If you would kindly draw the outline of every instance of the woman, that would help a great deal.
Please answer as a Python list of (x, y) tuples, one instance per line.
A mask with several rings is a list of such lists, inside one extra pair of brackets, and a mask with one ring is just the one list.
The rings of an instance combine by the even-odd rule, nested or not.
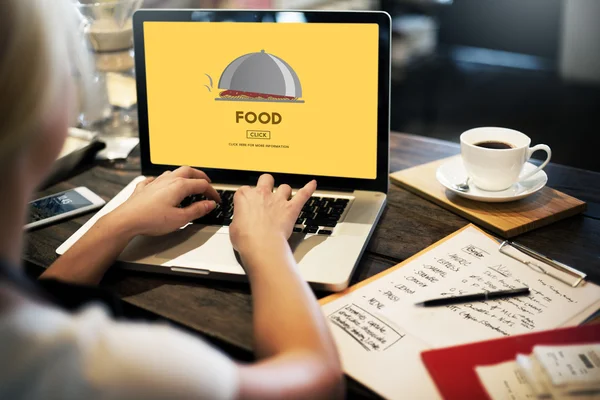
[[(220, 198), (203, 172), (189, 168), (182, 168), (142, 182), (127, 202), (98, 221), (88, 234), (49, 268), (37, 284), (27, 281), (19, 268), (23, 226), (29, 200), (59, 153), (66, 135), (75, 97), (70, 75), (71, 68), (85, 70), (83, 62), (72, 63), (67, 60), (77, 47), (77, 36), (70, 17), (69, 0), (1, 0), (0, 6), (0, 166), (5, 173), (0, 183), (0, 368), (0, 398), (88, 399), (229, 398), (325, 398), (341, 396), (343, 388), (340, 366), (334, 344), (313, 294), (297, 272), (295, 262), (287, 242), (300, 209), (316, 188), (316, 182), (310, 182), (290, 200), (291, 187), (281, 184), (273, 194), (273, 177), (262, 175), (255, 188), (243, 187), (235, 195), (235, 218), (230, 228), (231, 241), (241, 256), (252, 288), (257, 362), (249, 365), (238, 364), (198, 339), (166, 326), (114, 321), (101, 304), (88, 304), (71, 315), (51, 302), (55, 296), (83, 285), (97, 284), (126, 244), (136, 235), (161, 235), (175, 230), (184, 224), (211, 211)], [(194, 193), (203, 193), (211, 199), (182, 209), (177, 207), (183, 198)]]

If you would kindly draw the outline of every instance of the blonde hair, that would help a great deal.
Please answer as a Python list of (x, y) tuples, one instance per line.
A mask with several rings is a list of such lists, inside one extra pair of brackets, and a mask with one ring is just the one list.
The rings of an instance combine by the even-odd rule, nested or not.
[(44, 116), (55, 107), (60, 95), (65, 89), (65, 79), (74, 71), (86, 75), (90, 74), (90, 64), (83, 41), (78, 31), (78, 23), (74, 7), (70, 0), (0, 0), (0, 165), (23, 147), (37, 131)]

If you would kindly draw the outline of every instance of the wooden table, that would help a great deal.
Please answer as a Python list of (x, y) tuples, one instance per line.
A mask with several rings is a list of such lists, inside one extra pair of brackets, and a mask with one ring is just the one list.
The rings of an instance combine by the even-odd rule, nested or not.
[[(240, 358), (249, 359), (253, 344), (252, 334), (251, 301), (248, 285), (189, 279), (124, 271), (113, 271), (102, 284), (114, 290), (124, 301), (197, 332)], [(352, 283), (363, 280), (400, 262), (467, 224), (466, 220), (401, 188), (391, 185), (386, 209), (353, 278)], [(542, 253), (571, 265), (587, 273), (592, 281), (600, 284), (600, 174), (558, 165), (550, 165), (546, 168), (550, 186), (588, 202), (586, 214), (573, 217), (520, 236), (515, 240)], [(126, 163), (93, 166), (85, 171), (40, 193), (46, 195), (78, 186), (87, 186), (107, 200), (116, 194), (139, 173), (139, 157), (132, 156)], [(391, 172), (460, 153), (458, 144), (405, 134), (391, 133)], [(46, 268), (56, 259), (55, 249), (81, 226), (91, 216), (88, 215), (27, 234), (23, 258), (27, 264)], [(352, 394), (370, 397), (372, 393), (351, 381), (348, 388)]]

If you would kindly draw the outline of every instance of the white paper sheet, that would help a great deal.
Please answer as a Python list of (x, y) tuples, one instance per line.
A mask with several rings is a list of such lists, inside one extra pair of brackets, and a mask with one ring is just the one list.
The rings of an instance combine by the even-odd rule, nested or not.
[(595, 344), (560, 346), (535, 346), (533, 350), (534, 355), (545, 370), (553, 385), (587, 384), (595, 388), (600, 388), (600, 343)]
[[(429, 348), (449, 346), (560, 327), (592, 306), (600, 307), (600, 287), (590, 284), (574, 288), (538, 272), (498, 252), (498, 243), (472, 226), (457, 235), (391, 273), (323, 306), (323, 310), (329, 321), (340, 350), (345, 370), (348, 374), (387, 398), (439, 398), (418, 353)], [(431, 298), (530, 286), (531, 296), (430, 308), (416, 307), (415, 303)], [(374, 319), (387, 322), (386, 333), (379, 334)], [(360, 309), (362, 314), (353, 319), (347, 316)], [(407, 397), (408, 390), (415, 395)], [(347, 315), (342, 315), (340, 310), (345, 310)]]
[(127, 109), (130, 108), (137, 103), (136, 82), (135, 78), (126, 75), (110, 72), (106, 74), (107, 88), (109, 101), (111, 105)]
[(127, 158), (131, 152), (139, 143), (139, 137), (103, 137), (102, 140), (106, 146), (103, 150), (99, 151), (96, 158), (101, 160), (108, 159), (108, 160), (123, 159)]
[(503, 363), (490, 366), (478, 366), (475, 369), (480, 381), (486, 390), (489, 397), (493, 400), (522, 400), (535, 399), (536, 397), (516, 361), (509, 361)]

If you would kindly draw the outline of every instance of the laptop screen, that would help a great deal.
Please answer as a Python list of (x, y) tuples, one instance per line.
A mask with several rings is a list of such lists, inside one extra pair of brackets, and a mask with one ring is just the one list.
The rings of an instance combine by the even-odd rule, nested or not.
[(377, 170), (378, 52), (379, 28), (377, 24), (313, 23), (153, 22), (145, 21), (144, 29), (150, 156), (153, 165), (187, 165), (208, 168), (368, 179), (376, 179)]

